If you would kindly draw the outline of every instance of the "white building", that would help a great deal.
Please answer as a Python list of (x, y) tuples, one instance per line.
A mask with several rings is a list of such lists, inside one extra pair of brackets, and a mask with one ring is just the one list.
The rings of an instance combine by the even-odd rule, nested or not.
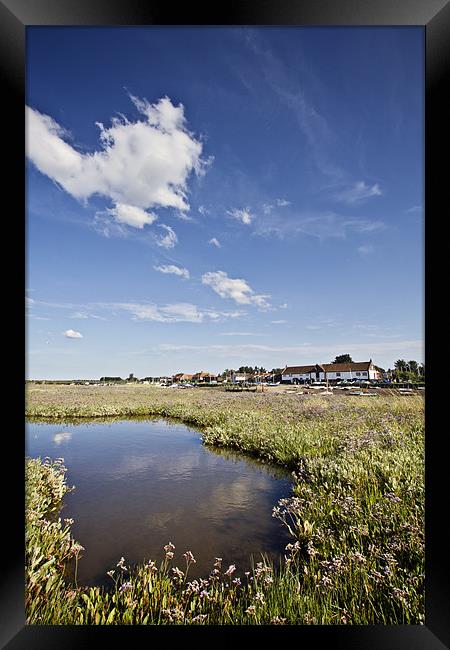
[(371, 360), (364, 362), (358, 362), (327, 364), (318, 364), (303, 366), (287, 366), (282, 373), (282, 381), (292, 383), (322, 381), (363, 380), (375, 380), (381, 378), (381, 374)]

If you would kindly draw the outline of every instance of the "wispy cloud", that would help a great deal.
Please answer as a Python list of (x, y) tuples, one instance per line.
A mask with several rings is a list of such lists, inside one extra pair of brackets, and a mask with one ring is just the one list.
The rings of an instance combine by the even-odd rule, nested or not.
[[(335, 136), (326, 119), (318, 110), (307, 96), (305, 89), (291, 73), (288, 64), (275, 54), (256, 30), (247, 29), (243, 32), (246, 45), (255, 56), (255, 61), (260, 73), (257, 78), (262, 78), (281, 103), (295, 118), (300, 129), (308, 144), (310, 157), (319, 171), (334, 182), (343, 179), (346, 173), (334, 163), (329, 154), (329, 144), (334, 141)], [(240, 76), (250, 90), (253, 89), (253, 81), (247, 78), (240, 71)]]
[(249, 336), (253, 337), (268, 336), (267, 334), (250, 332), (222, 332), (218, 334), (221, 336)]
[(360, 181), (347, 188), (335, 194), (334, 196), (337, 201), (343, 202), (349, 204), (357, 204), (365, 202), (368, 199), (375, 196), (382, 196), (382, 192), (378, 184), (375, 184), (371, 186), (367, 185), (364, 181)]
[(268, 309), (270, 306), (266, 299), (271, 297), (267, 295), (257, 294), (254, 291), (244, 279), (233, 278), (229, 278), (227, 273), (223, 271), (207, 272), (202, 277), (202, 283), (212, 288), (220, 297), (234, 300), (237, 304), (253, 304), (262, 309)]
[(235, 208), (226, 212), (234, 219), (246, 225), (250, 225), (254, 218), (254, 217), (251, 213), (249, 208), (241, 209), (237, 209)]
[(202, 323), (206, 321), (219, 321), (230, 318), (239, 318), (243, 312), (228, 312), (206, 309), (202, 309), (191, 303), (177, 303), (162, 305), (157, 305), (153, 303), (112, 303), (107, 306), (109, 309), (125, 311), (131, 313), (136, 320), (161, 322), (167, 323), (174, 322), (179, 322)]
[(285, 199), (283, 199), (277, 198), (274, 204), (270, 203), (266, 203), (262, 205), (262, 207), (264, 214), (268, 215), (272, 212), (275, 207), (286, 207), (291, 205), (291, 202)]
[(99, 302), (83, 304), (64, 303), (41, 301), (35, 300), (35, 305), (65, 310), (71, 310), (80, 315), (89, 314), (90, 317), (107, 320), (99, 316), (95, 316), (89, 312), (93, 310), (102, 311), (114, 315), (125, 313), (131, 314), (133, 320), (151, 321), (168, 323), (173, 322), (190, 322), (194, 323), (213, 322), (220, 322), (230, 319), (237, 319), (244, 316), (245, 312), (241, 310), (233, 310), (227, 311), (204, 308), (199, 307), (191, 303), (169, 303), (161, 305), (151, 302)]
[(101, 316), (83, 311), (75, 311), (70, 317), (74, 319), (78, 319), (83, 320), (92, 318), (93, 319), (105, 321), (107, 319)]
[(166, 230), (166, 234), (157, 239), (156, 242), (158, 246), (163, 247), (167, 249), (173, 248), (177, 244), (178, 240), (177, 236), (174, 230), (169, 226), (162, 223), (159, 227)]
[[(260, 32), (254, 29), (242, 29), (241, 34), (245, 43), (254, 56), (253, 61), (260, 73), (255, 75), (253, 70), (251, 75), (239, 70), (238, 75), (249, 91), (254, 93), (260, 99), (261, 89), (259, 85), (261, 79), (265, 81), (266, 86), (291, 115), (295, 118), (300, 131), (303, 135), (308, 149), (308, 158), (327, 181), (322, 189), (348, 184), (353, 175), (350, 171), (336, 163), (336, 151), (339, 143), (337, 131), (329, 121), (324, 111), (319, 110), (317, 99), (313, 101), (307, 87), (298, 74), (293, 74), (291, 62), (277, 55)], [(342, 197), (337, 199), (348, 203), (361, 202), (373, 196), (380, 195), (381, 191), (378, 185), (368, 186), (365, 182), (361, 181), (341, 191)], [(307, 76), (318, 81), (312, 68), (308, 65)], [(265, 209), (270, 211), (273, 206), (266, 204)], [(297, 53), (301, 58), (301, 45)]]
[(221, 245), (218, 239), (214, 237), (207, 242), (210, 244), (218, 248), (221, 248)]
[(254, 234), (265, 236), (275, 235), (281, 238), (289, 237), (293, 235), (307, 235), (321, 239), (334, 238), (345, 239), (347, 235), (352, 233), (361, 234), (367, 234), (377, 232), (385, 228), (385, 224), (380, 220), (376, 220), (340, 215), (334, 212), (324, 213), (307, 213), (293, 214), (282, 220), (272, 218), (266, 215), (259, 220)]
[(358, 254), (362, 257), (366, 257), (372, 254), (375, 250), (373, 246), (371, 245), (362, 245), (357, 248)]
[(154, 266), (154, 269), (159, 272), (165, 274), (173, 274), (187, 279), (191, 278), (188, 269), (176, 266), (177, 265), (164, 265), (160, 266)]
[[(406, 350), (409, 353), (419, 353), (423, 351), (423, 340), (405, 340), (397, 341), (389, 340), (387, 341), (375, 342), (371, 341), (358, 343), (347, 342), (338, 344), (334, 343), (319, 345), (313, 345), (309, 343), (293, 345), (275, 346), (256, 344), (224, 345), (197, 345), (164, 343), (152, 348), (152, 351), (175, 352), (188, 351), (203, 352), (220, 356), (239, 357), (250, 354), (254, 358), (258, 353), (262, 356), (268, 354), (289, 355), (289, 363), (307, 363), (324, 362), (328, 357), (331, 361), (336, 355), (336, 348), (347, 351), (353, 357), (365, 360), (376, 355), (389, 354), (394, 356), (403, 354)], [(283, 355), (283, 359), (279, 358), (280, 365), (287, 358)]]

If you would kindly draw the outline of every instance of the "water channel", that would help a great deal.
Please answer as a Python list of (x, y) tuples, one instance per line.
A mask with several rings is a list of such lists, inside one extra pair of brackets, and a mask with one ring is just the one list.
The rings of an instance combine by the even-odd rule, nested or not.
[(124, 556), (127, 565), (152, 559), (159, 564), (164, 556), (163, 547), (170, 541), (176, 546), (173, 565), (184, 569), (183, 553), (189, 549), (198, 561), (189, 571), (190, 578), (207, 577), (212, 568), (215, 556), (223, 558), (223, 565), (236, 564), (238, 575), (249, 569), (251, 555), (255, 562), (261, 561), (261, 552), (277, 563), (290, 538), (282, 524), (272, 516), (272, 509), (280, 498), (291, 495), (291, 481), (288, 473), (234, 453), (202, 445), (200, 432), (184, 425), (163, 420), (132, 420), (84, 422), (80, 424), (58, 423), (27, 423), (26, 454), (30, 457), (65, 458), (68, 485), (75, 485), (75, 490), (65, 496), (60, 518), (73, 518), (72, 535), (85, 549), (78, 564), (78, 583), (88, 585), (112, 583), (106, 574)]

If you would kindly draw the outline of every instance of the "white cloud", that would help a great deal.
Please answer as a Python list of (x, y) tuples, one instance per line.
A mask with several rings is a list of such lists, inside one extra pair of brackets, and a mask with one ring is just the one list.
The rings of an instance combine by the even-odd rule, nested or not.
[(69, 143), (67, 133), (52, 117), (26, 106), (26, 153), (37, 169), (60, 185), (64, 190), (77, 199), (84, 201), (96, 194), (110, 199), (115, 206), (110, 213), (117, 221), (139, 228), (154, 221), (156, 217), (145, 210), (156, 207), (172, 207), (182, 212), (190, 210), (187, 200), (187, 183), (189, 175), (193, 172), (199, 176), (203, 175), (210, 160), (201, 160), (202, 144), (186, 127), (183, 105), (174, 106), (167, 96), (154, 104), (131, 96), (133, 102), (144, 118), (131, 123), (126, 117), (112, 118), (111, 127), (107, 128), (101, 123), (96, 123), (100, 130), (100, 148), (92, 153), (82, 153)]
[(180, 220), (188, 222), (195, 222), (196, 220), (192, 217), (185, 213), (185, 212), (178, 211), (173, 215)]
[(291, 203), (291, 202), (285, 199), (282, 199), (278, 198), (276, 199), (275, 200), (275, 204), (264, 204), (262, 205), (263, 213), (266, 215), (270, 215), (273, 210), (276, 206), (279, 207), (286, 207), (292, 204)]
[(292, 216), (282, 220), (265, 217), (259, 221), (255, 233), (264, 237), (274, 235), (281, 238), (290, 237), (303, 234), (315, 237), (319, 239), (336, 238), (345, 239), (348, 233), (370, 233), (379, 231), (385, 229), (385, 224), (381, 221), (364, 219), (357, 217), (350, 217), (337, 214), (333, 212), (325, 213), (306, 213)]
[(222, 298), (230, 298), (239, 304), (254, 304), (263, 310), (271, 307), (267, 301), (268, 295), (263, 295), (255, 294), (253, 290), (245, 280), (229, 278), (226, 272), (222, 271), (216, 272), (207, 272), (202, 277), (202, 283), (209, 286)]
[(289, 321), (285, 320), (282, 320), (283, 319), (279, 320), (272, 320), (271, 323), (274, 324), (285, 324)]
[(254, 217), (250, 212), (249, 207), (241, 210), (235, 208), (227, 212), (231, 217), (240, 222), (248, 226), (252, 221)]
[(70, 329), (66, 331), (65, 330), (64, 336), (68, 338), (75, 339), (79, 339), (83, 338), (83, 336), (80, 332)]
[(106, 321), (106, 318), (99, 316), (95, 314), (84, 312), (86, 311), (75, 311), (71, 316), (71, 318), (76, 319), (89, 319), (89, 318)]
[(107, 208), (107, 213), (111, 215), (117, 222), (141, 229), (147, 224), (151, 224), (155, 222), (157, 218), (156, 214), (147, 212), (141, 208), (131, 205), (119, 203), (112, 209)]
[(336, 200), (351, 204), (356, 203), (360, 203), (374, 196), (382, 196), (382, 191), (377, 183), (370, 187), (363, 181), (358, 181), (353, 186), (335, 194), (335, 198)]
[(251, 332), (223, 332), (219, 334), (222, 336), (250, 336), (254, 337), (259, 336), (269, 336), (266, 334), (257, 333)]
[(184, 268), (178, 267), (175, 265), (163, 265), (161, 266), (155, 266), (154, 269), (164, 274), (174, 274), (180, 276), (184, 278), (189, 279), (190, 275), (188, 270)]
[(217, 238), (214, 237), (208, 241), (208, 243), (217, 247), (217, 248), (221, 248), (221, 245)]
[(209, 210), (204, 206), (202, 205), (201, 204), (198, 208), (198, 212), (202, 215), (210, 214)]
[(166, 235), (162, 236), (156, 241), (157, 245), (163, 247), (167, 249), (174, 247), (178, 241), (177, 235), (171, 227), (164, 224), (162, 224), (158, 227), (165, 229), (167, 233)]
[(154, 303), (116, 302), (102, 302), (82, 304), (64, 303), (55, 303), (43, 301), (34, 301), (37, 306), (44, 306), (59, 309), (69, 309), (81, 315), (87, 315), (92, 318), (97, 318), (101, 320), (107, 319), (87, 312), (90, 310), (107, 311), (117, 316), (117, 312), (130, 312), (136, 320), (146, 320), (160, 322), (177, 322), (188, 321), (192, 322), (215, 321), (221, 321), (227, 319), (237, 319), (247, 314), (243, 310), (221, 311), (200, 308), (190, 303), (179, 303), (160, 305)]
[(92, 224), (97, 233), (107, 238), (114, 237), (121, 237), (126, 238), (129, 232), (125, 225), (119, 223), (107, 212), (97, 212), (94, 217)]
[[(410, 340), (354, 343), (314, 345), (306, 344), (275, 346), (256, 344), (226, 345), (192, 345), (167, 343), (159, 345), (154, 349), (158, 350), (179, 352), (180, 351), (204, 351), (210, 354), (219, 353), (224, 356), (240, 356), (248, 353), (254, 356), (256, 353), (267, 354), (276, 353), (284, 356), (277, 361), (281, 364), (286, 362), (291, 364), (298, 363), (306, 363), (325, 362), (324, 359), (331, 358), (336, 355), (336, 348), (345, 349), (355, 358), (367, 360), (371, 357), (377, 364), (376, 355), (388, 355), (393, 358), (398, 358), (407, 352), (407, 356), (411, 354), (422, 353), (424, 344), (422, 340)], [(290, 357), (287, 362), (284, 355)]]
[(363, 257), (365, 257), (373, 253), (375, 248), (371, 245), (360, 245), (357, 250), (359, 254)]
[(218, 312), (213, 310), (201, 309), (191, 303), (180, 303), (168, 304), (161, 306), (151, 303), (113, 303), (104, 305), (105, 308), (130, 312), (136, 320), (142, 320), (169, 323), (170, 322), (182, 322), (201, 323), (205, 321), (219, 321), (228, 318), (237, 318), (241, 316), (243, 312)]

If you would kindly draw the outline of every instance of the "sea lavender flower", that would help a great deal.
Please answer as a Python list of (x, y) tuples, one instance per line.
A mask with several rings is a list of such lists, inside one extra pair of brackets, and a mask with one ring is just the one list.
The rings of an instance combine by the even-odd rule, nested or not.
[(226, 576), (230, 576), (235, 572), (236, 568), (236, 566), (231, 564), (225, 573)]
[(286, 618), (283, 618), (279, 616), (277, 616), (273, 618), (272, 617), (271, 624), (276, 625), (281, 625), (285, 624), (286, 620)]
[(183, 571), (182, 571), (177, 567), (171, 569), (174, 575), (174, 579), (179, 579), (179, 580), (183, 579), (184, 575)]
[(364, 555), (357, 551), (356, 551), (351, 554), (351, 559), (357, 563), (360, 564), (364, 564), (366, 561), (366, 559)]
[(169, 540), (169, 543), (168, 544), (164, 546), (165, 554), (166, 559), (172, 559), (174, 556), (173, 549), (174, 551), (175, 547)]
[(255, 601), (259, 602), (262, 606), (263, 605), (265, 604), (264, 595), (262, 592), (257, 592), (255, 595)]
[(148, 568), (151, 573), (155, 573), (157, 572), (157, 568), (155, 562), (150, 560), (149, 560), (147, 564), (146, 563), (147, 570)]
[(193, 624), (194, 623), (203, 623), (207, 617), (207, 614), (200, 614), (196, 616), (192, 619)]
[(71, 550), (74, 555), (76, 555), (81, 551), (85, 550), (85, 548), (78, 543), (74, 543)]
[(184, 593), (187, 595), (189, 595), (193, 593), (199, 593), (200, 591), (200, 586), (199, 581), (195, 580), (193, 581), (188, 583)]

